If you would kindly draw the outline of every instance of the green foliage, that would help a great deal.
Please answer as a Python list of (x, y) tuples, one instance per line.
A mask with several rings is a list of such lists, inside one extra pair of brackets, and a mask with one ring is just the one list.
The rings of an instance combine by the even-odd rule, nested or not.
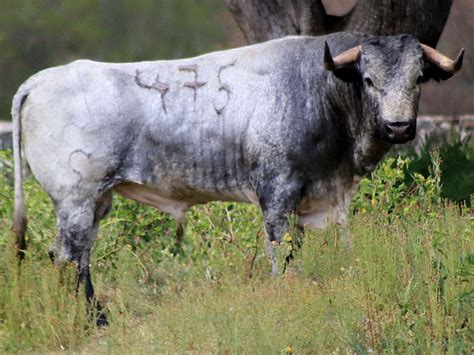
[(354, 212), (365, 212), (380, 208), (387, 216), (391, 214), (398, 216), (414, 211), (423, 212), (419, 208), (421, 202), (429, 200), (433, 203), (441, 203), (441, 201), (446, 200), (470, 207), (472, 197), (474, 193), (474, 145), (465, 140), (464, 142), (446, 143), (438, 149), (431, 149), (429, 144), (424, 147), (418, 155), (412, 150), (406, 157), (389, 158), (382, 162), (374, 173), (368, 178), (363, 179), (352, 204)]
[(160, 59), (181, 58), (221, 48), (227, 43), (232, 29), (223, 19), (226, 15), (224, 2), (217, 0), (139, 0), (131, 1), (125, 0), (31, 1), (0, 0), (0, 118), (8, 120), (11, 100), (20, 83), (33, 73), (50, 66), (62, 64), (80, 58), (119, 62)]
[[(457, 203), (463, 203), (470, 207), (471, 203), (471, 195), (474, 194), (474, 145), (468, 140), (449, 142), (444, 144), (437, 150), (432, 148), (429, 142), (425, 145), (419, 154), (415, 152), (410, 153), (411, 164), (405, 169), (406, 173), (405, 183), (410, 184), (414, 182), (412, 177), (416, 173), (420, 174), (427, 179), (435, 168), (440, 170), (440, 181), (441, 187), (440, 197), (445, 198)], [(439, 162), (438, 166), (434, 165), (431, 156), (435, 150), (439, 156)]]
[[(11, 173), (11, 153), (0, 153), (0, 162), (7, 162), (0, 172), (0, 328), (0, 353), (52, 352), (213, 353), (284, 353), (469, 353), (474, 348), (474, 333), (471, 325), (474, 318), (474, 260), (472, 220), (467, 210), (440, 201), (439, 169), (428, 177), (416, 176), (410, 186), (404, 183), (409, 159), (392, 159), (385, 161), (369, 179), (364, 179), (355, 200), (349, 228), (353, 243), (351, 251), (341, 247), (340, 239), (348, 232), (334, 226), (322, 231), (307, 231), (303, 245), (285, 275), (270, 278), (270, 264), (263, 249), (262, 222), (258, 208), (249, 205), (230, 203), (215, 203), (192, 208), (181, 254), (173, 255), (175, 223), (166, 216), (150, 208), (116, 197), (112, 214), (102, 225), (91, 262), (98, 297), (105, 305), (111, 324), (107, 329), (98, 329), (88, 323), (83, 298), (74, 297), (74, 267), (59, 268), (50, 264), (46, 251), (54, 236), (54, 214), (49, 198), (31, 178), (25, 184), (29, 223), (28, 234), (29, 247), (26, 259), (20, 270), (16, 261), (11, 224), (13, 190), (8, 177)], [(439, 167), (439, 157), (431, 160)]]
[(389, 158), (382, 162), (375, 171), (367, 178), (362, 179), (360, 186), (352, 202), (353, 211), (363, 213), (378, 211), (382, 213), (385, 217), (396, 218), (414, 213), (425, 213), (425, 209), (420, 209), (420, 206), (429, 206), (433, 203), (439, 203), (441, 196), (441, 189), (439, 163), (439, 155), (435, 153), (434, 155), (430, 157), (434, 167), (433, 174), (426, 177), (417, 172), (413, 172), (408, 179), (407, 171), (410, 169), (412, 162), (410, 158)]

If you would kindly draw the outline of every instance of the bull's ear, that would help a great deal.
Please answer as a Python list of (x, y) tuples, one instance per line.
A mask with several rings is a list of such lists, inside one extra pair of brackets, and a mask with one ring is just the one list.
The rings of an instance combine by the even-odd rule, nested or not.
[(333, 73), (337, 78), (347, 82), (352, 82), (359, 81), (361, 80), (361, 76), (357, 65), (345, 65), (334, 70)]
[(461, 69), (463, 61), (464, 49), (461, 50), (456, 58), (453, 60), (445, 56), (433, 48), (432, 48), (423, 44), (421, 46), (423, 51), (424, 59), (423, 73), (424, 81), (431, 79), (438, 81), (442, 80), (446, 80), (450, 78)]
[(447, 80), (451, 78), (454, 74), (454, 73), (441, 69), (438, 67), (428, 62), (425, 62), (422, 70), (423, 74), (421, 82), (424, 83), (430, 80), (441, 81)]
[(324, 56), (323, 60), (325, 69), (331, 72), (338, 78), (345, 81), (355, 81), (360, 80), (360, 74), (358, 68), (358, 64), (361, 54), (361, 47), (359, 46), (350, 49), (338, 55), (337, 57), (333, 58), (330, 51), (329, 46), (327, 42), (325, 42), (324, 49)]

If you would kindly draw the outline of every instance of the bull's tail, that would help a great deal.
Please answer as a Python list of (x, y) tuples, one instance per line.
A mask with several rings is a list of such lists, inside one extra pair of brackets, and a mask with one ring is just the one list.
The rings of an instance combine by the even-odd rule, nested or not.
[(20, 261), (24, 258), (26, 247), (25, 233), (26, 233), (27, 222), (25, 210), (23, 186), (22, 156), (21, 131), (21, 112), (22, 106), (26, 99), (29, 93), (29, 91), (26, 85), (22, 85), (14, 97), (11, 111), (13, 123), (13, 147), (15, 188), (14, 205), (13, 228), (16, 238), (17, 251)]

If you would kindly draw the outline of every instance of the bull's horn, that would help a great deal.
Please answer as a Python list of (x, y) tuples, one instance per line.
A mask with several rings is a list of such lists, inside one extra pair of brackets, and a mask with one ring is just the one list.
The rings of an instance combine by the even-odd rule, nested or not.
[(433, 48), (423, 44), (421, 44), (422, 49), (426, 59), (434, 65), (445, 71), (449, 73), (454, 74), (460, 70), (462, 65), (464, 53), (464, 48), (460, 51), (455, 60), (450, 59)]
[(324, 53), (324, 65), (327, 70), (333, 71), (339, 67), (346, 65), (353, 64), (357, 63), (359, 61), (361, 54), (361, 46), (354, 47), (340, 54), (333, 59), (327, 42), (325, 42)]

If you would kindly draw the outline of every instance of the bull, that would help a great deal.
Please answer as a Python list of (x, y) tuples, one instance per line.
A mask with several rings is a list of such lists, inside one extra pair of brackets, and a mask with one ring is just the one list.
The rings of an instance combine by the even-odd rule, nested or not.
[[(261, 208), (273, 272), (277, 272), (275, 257), (271, 242), (280, 241), (288, 227), (288, 214), (295, 214), (299, 226), (323, 228), (329, 223), (347, 224), (350, 201), (361, 177), (372, 171), (393, 144), (402, 144), (414, 138), (421, 83), (431, 80), (446, 80), (462, 68), (463, 50), (454, 61), (422, 43), (412, 36), (375, 37), (362, 34), (338, 33), (319, 37), (288, 37), (250, 46), (212, 53), (190, 59), (117, 64), (81, 60), (39, 72), (22, 84), (13, 100), (12, 111), (14, 127), (15, 191), (14, 227), (19, 248), (25, 248), (24, 237), (26, 225), (22, 186), (22, 159), (26, 160), (33, 174), (53, 201), (57, 220), (57, 236), (52, 252), (58, 261), (74, 261), (78, 266), (78, 283), (85, 282), (86, 298), (94, 305), (94, 292), (89, 269), (89, 258), (101, 221), (111, 209), (113, 192), (170, 213), (177, 221), (177, 238), (181, 239), (188, 209), (194, 205), (216, 200), (254, 203)], [(107, 322), (102, 314), (97, 323)], [(330, 49), (339, 54), (333, 58)]]

